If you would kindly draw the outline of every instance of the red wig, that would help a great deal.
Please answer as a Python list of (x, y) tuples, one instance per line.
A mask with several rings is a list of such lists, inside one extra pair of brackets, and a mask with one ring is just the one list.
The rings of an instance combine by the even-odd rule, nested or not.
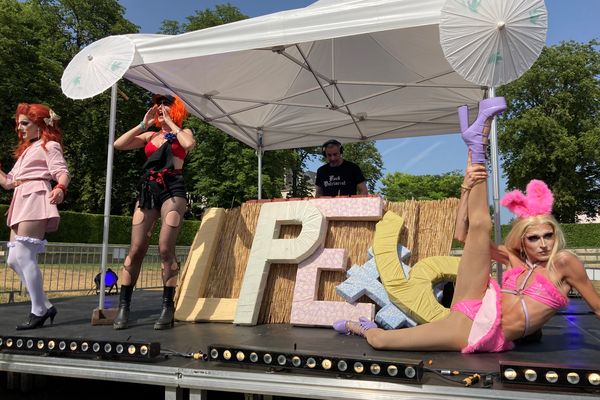
[[(17, 107), (15, 115), (16, 131), (18, 135), (18, 120), (20, 115), (24, 115), (40, 129), (40, 138), (42, 142), (42, 146), (45, 150), (45, 144), (49, 141), (55, 141), (62, 145), (62, 139), (61, 134), (58, 128), (58, 119), (51, 118), (49, 106), (41, 104), (36, 104), (20, 103)], [(13, 154), (14, 158), (16, 159), (21, 156), (26, 149), (30, 146), (32, 142), (28, 140), (24, 140), (19, 134), (19, 139), (18, 144)], [(49, 126), (46, 121), (51, 124)]]
[[(174, 100), (170, 106), (170, 110), (169, 114), (171, 118), (176, 125), (181, 128), (184, 120), (187, 118), (188, 114), (185, 105), (181, 99), (177, 96), (173, 96)], [(158, 114), (155, 117), (155, 126), (159, 126)]]

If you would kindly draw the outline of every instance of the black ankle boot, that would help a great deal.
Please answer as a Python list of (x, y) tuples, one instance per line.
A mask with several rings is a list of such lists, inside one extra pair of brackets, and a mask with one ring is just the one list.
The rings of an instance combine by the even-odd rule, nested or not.
[(121, 285), (121, 290), (119, 302), (118, 312), (116, 317), (113, 322), (113, 328), (117, 330), (124, 329), (128, 327), (128, 323), (133, 287), (132, 285)]
[(47, 309), (46, 313), (42, 316), (38, 316), (32, 313), (29, 314), (27, 321), (23, 323), (16, 326), (16, 330), (26, 330), (39, 328), (43, 327), (44, 324), (47, 319), (50, 318), (52, 324), (57, 312), (55, 307), (50, 307), (52, 308)]
[(174, 325), (174, 311), (175, 313), (174, 300), (173, 302), (176, 287), (163, 287), (162, 308), (161, 313), (159, 317), (154, 325), (154, 330), (160, 330), (172, 328)]

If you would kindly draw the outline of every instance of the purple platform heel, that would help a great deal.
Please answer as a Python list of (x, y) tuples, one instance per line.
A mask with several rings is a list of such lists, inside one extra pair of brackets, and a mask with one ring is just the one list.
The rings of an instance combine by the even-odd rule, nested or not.
[(471, 159), (473, 164), (485, 164), (486, 160), (486, 143), (484, 143), (484, 137), (483, 133), (486, 120), (491, 117), (499, 114), (506, 110), (506, 102), (504, 97), (494, 97), (480, 101), (477, 119), (467, 129), (468, 123), (468, 106), (462, 106), (458, 108), (459, 122), (463, 139), (471, 151)]
[(373, 328), (378, 327), (375, 323), (364, 317), (360, 317), (358, 321), (342, 320), (334, 321), (333, 326), (334, 330), (341, 334), (351, 335), (353, 334), (365, 337), (364, 336), (366, 331)]

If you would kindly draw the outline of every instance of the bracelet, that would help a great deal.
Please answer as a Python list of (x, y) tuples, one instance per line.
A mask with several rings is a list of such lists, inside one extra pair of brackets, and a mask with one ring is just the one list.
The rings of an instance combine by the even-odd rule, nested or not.
[(142, 130), (146, 130), (146, 125), (144, 121), (141, 121), (139, 125), (139, 126), (141, 129)]
[(465, 191), (470, 191), (471, 189), (471, 187), (469, 187), (463, 184), (461, 184), (461, 188), (467, 190)]
[(67, 190), (67, 187), (64, 185), (59, 183), (54, 186), (54, 189), (58, 189), (57, 188), (63, 191), (63, 194), (66, 194)]
[(174, 132), (176, 134), (174, 135), (178, 135), (182, 130), (183, 129), (179, 128)]

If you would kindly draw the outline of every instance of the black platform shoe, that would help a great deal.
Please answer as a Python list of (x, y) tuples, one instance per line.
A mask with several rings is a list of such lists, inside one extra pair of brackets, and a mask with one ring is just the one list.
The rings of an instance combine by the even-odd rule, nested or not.
[(16, 326), (16, 330), (26, 330), (35, 329), (43, 327), (45, 321), (49, 318), (52, 325), (57, 312), (56, 308), (53, 306), (48, 308), (45, 314), (41, 316), (38, 316), (32, 313), (29, 314), (28, 321), (25, 322)]
[(116, 317), (113, 322), (113, 328), (116, 330), (126, 329), (128, 326), (130, 307), (133, 289), (133, 286), (129, 285), (121, 285), (121, 289), (119, 303), (118, 312)]
[(161, 313), (154, 325), (154, 329), (156, 330), (171, 329), (174, 325), (174, 300), (173, 302), (176, 287), (167, 287), (163, 287), (162, 308)]

